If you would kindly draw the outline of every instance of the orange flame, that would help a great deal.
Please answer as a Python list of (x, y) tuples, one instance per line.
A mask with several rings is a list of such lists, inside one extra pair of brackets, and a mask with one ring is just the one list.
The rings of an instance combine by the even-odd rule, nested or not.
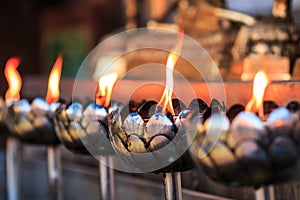
[(62, 67), (62, 57), (63, 56), (59, 55), (56, 60), (50, 73), (48, 81), (48, 88), (46, 98), (46, 102), (49, 103), (53, 103), (58, 101), (59, 97), (59, 87), (61, 75)]
[(270, 82), (270, 81), (267, 75), (264, 71), (260, 71), (258, 72), (257, 72), (254, 78), (253, 87), (253, 94), (251, 99), (246, 106), (245, 110), (251, 112), (253, 112), (258, 113), (261, 118), (264, 116), (263, 107), (263, 99), (266, 87), (267, 87)]
[(184, 36), (184, 33), (182, 29), (178, 32), (176, 45), (172, 48), (171, 52), (168, 57), (166, 67), (166, 85), (162, 96), (158, 104), (162, 106), (162, 112), (166, 112), (166, 110), (167, 110), (173, 114), (175, 113), (173, 108), (172, 101), (173, 85), (174, 87), (173, 74), (174, 68), (177, 62), (182, 48)]
[(6, 100), (19, 100), (20, 98), (20, 93), (22, 82), (21, 76), (17, 70), (17, 68), (20, 64), (20, 62), (19, 58), (13, 57), (14, 58), (10, 58), (6, 63), (4, 73), (8, 83), (9, 87), (7, 91), (5, 96)]
[(96, 94), (96, 104), (104, 107), (107, 108), (109, 107), (113, 88), (117, 80), (118, 76), (118, 74), (116, 73), (110, 73), (110, 74), (102, 76), (99, 80), (98, 82), (98, 86)]

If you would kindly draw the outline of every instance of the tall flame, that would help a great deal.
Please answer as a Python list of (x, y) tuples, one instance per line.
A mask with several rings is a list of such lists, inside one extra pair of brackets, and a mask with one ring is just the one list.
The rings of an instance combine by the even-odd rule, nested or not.
[(270, 81), (267, 75), (264, 71), (261, 71), (257, 72), (254, 78), (253, 87), (253, 94), (251, 99), (246, 106), (246, 111), (258, 113), (260, 117), (262, 117), (264, 116), (263, 107), (263, 101), (265, 90), (268, 85), (270, 82)]
[(21, 76), (20, 75), (17, 70), (17, 68), (20, 64), (20, 62), (19, 58), (13, 57), (14, 58), (10, 58), (6, 63), (4, 73), (8, 83), (9, 88), (8, 89), (5, 96), (6, 100), (19, 100), (20, 98), (20, 93), (22, 82)]
[(96, 104), (104, 107), (107, 108), (109, 107), (113, 88), (117, 80), (118, 76), (118, 74), (116, 73), (110, 73), (110, 74), (102, 76), (99, 80), (98, 82), (98, 86), (96, 94)]
[(58, 101), (59, 97), (59, 87), (61, 75), (62, 67), (62, 57), (63, 56), (59, 55), (56, 60), (50, 73), (48, 81), (48, 88), (46, 98), (46, 102), (49, 103), (53, 103)]
[(164, 91), (162, 96), (159, 102), (158, 101), (158, 105), (161, 105), (163, 110), (161, 111), (166, 112), (166, 109), (174, 115), (174, 111), (172, 103), (172, 96), (174, 83), (173, 78), (173, 74), (174, 68), (178, 60), (182, 47), (184, 37), (184, 33), (182, 28), (177, 35), (177, 40), (176, 45), (172, 48), (171, 52), (168, 57), (166, 67), (166, 83)]

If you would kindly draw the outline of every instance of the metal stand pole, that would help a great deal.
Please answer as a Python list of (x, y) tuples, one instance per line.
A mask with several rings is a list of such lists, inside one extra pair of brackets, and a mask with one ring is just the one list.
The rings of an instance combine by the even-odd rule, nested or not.
[(275, 200), (274, 186), (272, 185), (269, 186), (261, 187), (255, 190), (255, 199), (258, 200)]
[(165, 199), (168, 200), (182, 200), (182, 193), (181, 180), (181, 176), (180, 172), (173, 172), (169, 173), (165, 173), (164, 175)]
[(19, 200), (20, 198), (20, 174), (21, 154), (21, 143), (15, 138), (9, 137), (7, 138), (6, 157), (6, 171), (7, 177), (6, 182), (7, 180), (7, 194), (8, 200)]
[(47, 161), (48, 169), (48, 178), (50, 197), (49, 199), (52, 200), (62, 200), (63, 195), (62, 194), (62, 182), (61, 163), (61, 154), (59, 146), (48, 146), (47, 149), (47, 153), (48, 163)]
[(113, 168), (109, 167), (112, 163), (113, 162), (112, 157), (108, 156), (101, 156), (99, 162), (100, 183), (101, 191), (101, 199), (104, 200), (114, 200), (115, 198), (115, 187), (114, 176), (114, 172)]

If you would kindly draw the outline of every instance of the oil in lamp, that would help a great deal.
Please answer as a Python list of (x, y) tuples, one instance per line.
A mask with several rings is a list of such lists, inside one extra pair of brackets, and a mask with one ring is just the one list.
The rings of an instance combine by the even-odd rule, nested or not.
[(292, 179), (297, 172), (299, 151), (298, 147), (299, 121), (299, 108), (297, 102), (291, 102), (287, 108), (282, 107), (278, 108), (274, 103), (268, 102), (263, 105), (264, 90), (270, 82), (264, 72), (260, 71), (255, 76), (253, 87), (253, 96), (245, 108), (241, 105), (234, 105), (228, 111), (226, 116), (219, 112), (212, 112), (205, 118), (199, 117), (196, 113), (186, 121), (190, 131), (197, 130), (197, 134), (195, 139), (191, 146), (190, 150), (195, 163), (210, 177), (214, 180), (221, 183), (232, 186), (252, 186), (259, 189), (256, 190), (256, 199), (265, 199), (265, 192), (263, 187), (269, 185), (276, 183), (282, 183)]
[(183, 110), (184, 106), (179, 99), (172, 100), (173, 90), (173, 69), (179, 57), (181, 50), (184, 36), (183, 32), (179, 32), (177, 39), (177, 43), (168, 56), (166, 67), (166, 85), (161, 99), (158, 103), (154, 101), (146, 101), (139, 109), (130, 103), (112, 113), (110, 120), (110, 133), (112, 144), (117, 155), (123, 162), (136, 172), (148, 172), (163, 173), (165, 188), (165, 199), (182, 199), (181, 184), (181, 177), (180, 172), (193, 168), (193, 166), (186, 148), (185, 139), (186, 135), (181, 126), (182, 122), (180, 111)]
[(113, 169), (109, 167), (112, 166), (112, 159), (111, 157), (114, 153), (109, 140), (108, 131), (108, 116), (110, 112), (118, 107), (117, 103), (111, 103), (110, 101), (113, 88), (118, 76), (117, 73), (111, 73), (100, 77), (96, 94), (95, 103), (90, 103), (85, 107), (78, 102), (74, 102), (68, 105), (62, 104), (57, 110), (55, 120), (55, 127), (57, 135), (61, 142), (71, 151), (76, 154), (87, 155), (93, 155), (99, 159), (100, 184), (101, 186), (101, 196), (103, 200), (114, 200), (114, 176)]
[[(6, 99), (12, 100), (7, 109), (7, 125), (10, 132), (10, 135), (16, 138), (25, 144), (47, 145), (47, 153), (48, 175), (50, 199), (62, 199), (61, 174), (61, 159), (59, 145), (59, 141), (54, 131), (53, 119), (54, 113), (60, 103), (58, 102), (59, 96), (59, 86), (62, 64), (62, 56), (59, 56), (56, 61), (50, 74), (48, 84), (48, 90), (46, 100), (39, 98), (34, 99), (31, 104), (25, 99), (20, 99), (19, 92), (22, 85), (18, 85), (18, 89), (14, 96), (10, 97), (9, 88)], [(9, 68), (5, 72), (5, 74), (12, 88), (16, 88), (16, 76), (20, 81), (20, 77), (16, 72)], [(10, 140), (16, 141), (14, 138)], [(11, 169), (9, 165), (7, 169)]]

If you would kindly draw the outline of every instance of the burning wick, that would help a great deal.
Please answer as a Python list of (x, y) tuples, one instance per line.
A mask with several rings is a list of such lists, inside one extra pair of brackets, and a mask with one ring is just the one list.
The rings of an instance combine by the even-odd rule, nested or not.
[(118, 77), (117, 73), (110, 73), (112, 74), (105, 75), (100, 78), (98, 82), (98, 85), (96, 95), (96, 104), (104, 107), (107, 108), (109, 107), (113, 88), (116, 82)]
[(262, 118), (264, 117), (263, 102), (264, 95), (266, 87), (267, 87), (270, 82), (270, 81), (267, 75), (264, 71), (261, 71), (257, 72), (254, 78), (253, 87), (253, 93), (252, 97), (246, 106), (245, 110), (249, 112), (259, 113), (258, 114), (261, 119)]
[(178, 60), (180, 52), (181, 52), (183, 43), (184, 35), (183, 29), (181, 29), (178, 34), (177, 36), (177, 40), (176, 45), (172, 48), (171, 52), (168, 57), (166, 67), (166, 82), (164, 91), (162, 96), (160, 100), (157, 105), (162, 107), (162, 112), (165, 114), (167, 110), (172, 113), (173, 116), (175, 114), (172, 103), (172, 96), (174, 84), (173, 78), (173, 74), (174, 68)]
[(46, 98), (46, 102), (50, 104), (58, 101), (59, 97), (59, 86), (61, 74), (62, 68), (62, 57), (63, 56), (59, 55), (50, 73), (48, 81), (48, 88)]
[(16, 101), (20, 99), (20, 93), (22, 82), (21, 76), (20, 75), (17, 70), (17, 68), (20, 64), (20, 62), (19, 58), (13, 57), (8, 60), (5, 67), (4, 73), (8, 83), (9, 87), (5, 95), (6, 102), (7, 101)]
[[(52, 118), (54, 114), (56, 109), (60, 104), (55, 102), (57, 102), (59, 97), (59, 83), (62, 65), (62, 59), (60, 55), (55, 63), (50, 75), (48, 84), (48, 88), (46, 100), (38, 97), (34, 98), (30, 104), (27, 99), (22, 99), (11, 103), (8, 108), (9, 112), (7, 112), (7, 122), (9, 129), (11, 135), (16, 136), (23, 142), (31, 144), (45, 144), (50, 145), (60, 143), (54, 131)], [(9, 72), (9, 77), (16, 73)]]

